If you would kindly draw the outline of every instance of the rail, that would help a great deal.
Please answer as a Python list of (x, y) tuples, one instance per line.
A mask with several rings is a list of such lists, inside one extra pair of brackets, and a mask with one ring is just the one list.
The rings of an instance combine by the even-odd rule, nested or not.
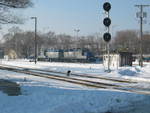
[[(127, 86), (130, 84), (133, 83), (133, 84), (136, 83), (135, 81), (121, 80), (107, 78), (93, 77), (88, 75), (87, 77), (87, 75), (83, 76), (85, 75), (71, 74), (74, 76), (80, 76), (79, 78), (75, 78), (71, 76), (66, 76), (66, 73), (60, 72), (49, 71), (37, 69), (33, 69), (18, 67), (14, 67), (6, 66), (6, 65), (4, 66), (0, 65), (0, 69), (3, 70), (13, 71), (14, 72), (27, 74), (35, 76), (42, 77), (46, 78), (51, 79), (62, 81), (73, 83), (86, 86), (89, 87), (105, 89), (109, 89), (119, 91), (125, 91), (135, 93), (150, 95), (150, 90), (149, 88), (145, 88), (134, 86)], [(88, 80), (87, 80), (80, 77), (94, 78), (95, 79), (101, 80), (99, 79), (104, 80), (104, 79), (106, 80), (111, 82), (109, 83), (106, 83), (98, 81)], [(114, 82), (117, 82), (124, 83), (128, 84), (128, 85), (124, 86), (123, 86), (119, 84), (110, 83), (113, 81)], [(55, 74), (63, 74), (60, 76)], [(49, 73), (52, 72), (54, 73)]]

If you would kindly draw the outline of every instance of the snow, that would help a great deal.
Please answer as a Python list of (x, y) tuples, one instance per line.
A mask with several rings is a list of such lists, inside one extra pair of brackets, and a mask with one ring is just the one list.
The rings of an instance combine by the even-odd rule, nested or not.
[[(20, 85), (22, 94), (18, 96), (9, 96), (5, 93), (0, 90), (0, 102), (1, 100), (0, 109), (0, 113), (128, 113), (150, 113), (150, 95), (138, 94), (129, 92), (113, 90), (109, 89), (102, 89), (90, 88), (85, 86), (74, 84), (64, 82), (60, 81), (37, 77), (30, 75), (1, 70), (0, 71), (0, 79), (3, 79), (15, 82)], [(72, 63), (65, 63), (43, 62), (38, 62), (35, 65), (34, 62), (30, 62), (23, 60), (18, 60), (6, 61), (2, 60), (0, 64), (4, 64), (24, 67), (29, 68), (38, 69), (53, 70), (61, 72), (67, 72), (67, 70), (71, 70), (71, 73), (86, 74), (92, 76), (96, 76), (110, 78), (117, 78), (123, 80), (129, 80), (138, 82), (138, 86), (142, 86), (144, 88), (149, 88), (150, 78), (150, 64), (145, 62), (146, 66), (142, 68), (138, 66), (128, 67), (130, 66), (120, 67), (117, 69), (111, 67), (111, 72), (109, 73), (105, 72), (106, 67), (101, 64), (94, 64)], [(26, 81), (23, 79), (26, 78)]]

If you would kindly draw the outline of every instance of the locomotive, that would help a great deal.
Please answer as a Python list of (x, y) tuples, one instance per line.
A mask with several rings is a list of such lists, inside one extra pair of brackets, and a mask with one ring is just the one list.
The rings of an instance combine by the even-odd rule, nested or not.
[(42, 61), (57, 62), (94, 62), (95, 60), (94, 54), (87, 49), (83, 49), (77, 48), (76, 49), (72, 49), (62, 50), (61, 49), (55, 50), (47, 50), (43, 51), (43, 55), (39, 56), (38, 57), (38, 61)]

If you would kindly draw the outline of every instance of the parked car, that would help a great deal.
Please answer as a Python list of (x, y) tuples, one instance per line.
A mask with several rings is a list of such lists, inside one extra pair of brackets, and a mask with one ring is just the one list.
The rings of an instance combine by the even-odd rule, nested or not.
[(137, 58), (136, 57), (132, 57), (132, 62), (135, 62)]
[(30, 56), (29, 58), (28, 56), (29, 62), (34, 62), (35, 61), (35, 57), (34, 56)]
[(143, 60), (146, 62), (150, 62), (150, 57), (146, 58)]

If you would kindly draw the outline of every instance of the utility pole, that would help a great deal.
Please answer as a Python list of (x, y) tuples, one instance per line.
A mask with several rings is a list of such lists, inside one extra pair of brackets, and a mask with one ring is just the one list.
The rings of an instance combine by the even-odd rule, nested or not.
[(146, 14), (147, 13), (143, 12), (143, 7), (147, 7), (150, 6), (150, 5), (135, 5), (135, 7), (139, 7), (140, 9), (140, 11), (141, 12), (137, 13), (137, 17), (140, 18), (140, 53), (139, 66), (143, 67), (143, 18), (147, 17), (146, 16)]
[[(107, 49), (108, 59), (108, 73), (111, 72), (110, 67), (110, 42), (107, 43), (107, 47), (108, 51)], [(108, 27), (108, 33), (110, 33), (110, 27)], [(108, 18), (110, 18), (110, 15), (108, 11)]]
[(35, 20), (35, 42), (34, 46), (35, 52), (34, 50), (35, 54), (35, 59), (34, 57), (35, 61), (35, 65), (37, 61), (36, 58), (37, 60), (37, 17), (32, 17), (30, 18)]

